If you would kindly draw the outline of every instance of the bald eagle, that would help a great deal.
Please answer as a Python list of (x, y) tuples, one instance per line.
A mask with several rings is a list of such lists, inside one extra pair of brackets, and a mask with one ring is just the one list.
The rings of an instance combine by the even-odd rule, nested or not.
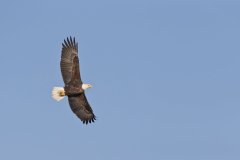
[(62, 87), (54, 87), (52, 91), (52, 98), (56, 100), (57, 101), (59, 101), (65, 97), (63, 96), (68, 96), (68, 98), (69, 104), (71, 109), (81, 121), (85, 124), (87, 124), (95, 121), (97, 119), (96, 118), (90, 105), (85, 95), (85, 90), (92, 87), (92, 85), (88, 84), (84, 84), (81, 79), (79, 66), (78, 49), (78, 43), (74, 40), (76, 39), (71, 37), (69, 38), (67, 37), (62, 44), (61, 60), (60, 65), (63, 80), (66, 86)]

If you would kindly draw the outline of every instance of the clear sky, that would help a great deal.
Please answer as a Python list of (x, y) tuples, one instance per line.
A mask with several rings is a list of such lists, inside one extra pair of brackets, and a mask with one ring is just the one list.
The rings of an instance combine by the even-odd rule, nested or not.
[[(68, 159), (107, 160), (224, 160), (240, 160), (240, 155), (240, 18), (240, 1), (226, 0), (123, 0), (119, 1), (107, 0), (70, 0), (66, 1), (56, 0), (43, 0), (39, 1), (25, 0), (1, 0), (0, 5), (0, 44), (1, 48), (0, 59), (1, 87), (0, 116), (0, 160), (64, 160)], [(71, 111), (66, 97), (60, 102), (54, 101), (51, 97), (51, 90), (53, 86), (63, 86), (59, 64), (62, 39), (74, 35), (79, 43), (79, 52), (82, 78), (85, 83), (91, 83), (94, 87), (86, 92), (89, 101), (97, 117), (96, 123), (85, 126)]]

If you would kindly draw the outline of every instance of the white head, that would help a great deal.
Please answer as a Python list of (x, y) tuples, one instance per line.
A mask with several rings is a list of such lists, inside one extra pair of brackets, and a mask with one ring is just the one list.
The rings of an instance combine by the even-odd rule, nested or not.
[(88, 84), (82, 84), (82, 89), (85, 90), (89, 88), (92, 88), (92, 85)]

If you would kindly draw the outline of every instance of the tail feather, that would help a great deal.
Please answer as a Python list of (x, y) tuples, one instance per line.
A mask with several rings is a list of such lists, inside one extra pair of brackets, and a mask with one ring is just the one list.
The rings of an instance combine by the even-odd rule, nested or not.
[(59, 101), (63, 99), (65, 95), (65, 92), (63, 87), (54, 87), (52, 90), (52, 98), (57, 101)]

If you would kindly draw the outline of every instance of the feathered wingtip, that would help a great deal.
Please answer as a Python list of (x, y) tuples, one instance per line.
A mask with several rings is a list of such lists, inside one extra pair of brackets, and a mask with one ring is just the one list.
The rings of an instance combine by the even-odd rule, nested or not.
[(93, 113), (93, 117), (90, 119), (86, 120), (82, 120), (83, 124), (84, 124), (88, 125), (86, 124), (91, 123), (95, 121), (96, 119), (96, 117)]
[(71, 48), (76, 49), (74, 50), (78, 51), (78, 44), (75, 40), (75, 37), (72, 38), (71, 35), (69, 38), (68, 36), (65, 40), (64, 38), (64, 43), (62, 43), (62, 47), (64, 47), (61, 49)]
[(57, 101), (59, 101), (63, 99), (65, 95), (65, 92), (63, 87), (54, 87), (52, 90), (52, 98)]

